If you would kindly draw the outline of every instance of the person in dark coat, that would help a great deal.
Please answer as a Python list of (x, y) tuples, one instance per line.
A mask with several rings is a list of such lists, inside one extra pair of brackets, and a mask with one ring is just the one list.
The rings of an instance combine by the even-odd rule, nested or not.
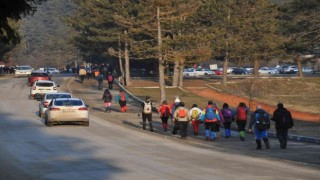
[(289, 111), (285, 108), (284, 107), (282, 103), (278, 103), (277, 107), (279, 107), (274, 111), (273, 116), (270, 120), (275, 121), (275, 125), (278, 141), (279, 139), (280, 144), (280, 148), (285, 149), (286, 149), (287, 144), (288, 130), (288, 129), (293, 127), (294, 125), (292, 117), (290, 111)]
[(110, 107), (111, 107), (112, 96), (109, 90), (107, 89), (106, 88), (103, 94), (103, 97), (102, 98), (104, 102), (105, 111), (110, 113), (111, 111)]

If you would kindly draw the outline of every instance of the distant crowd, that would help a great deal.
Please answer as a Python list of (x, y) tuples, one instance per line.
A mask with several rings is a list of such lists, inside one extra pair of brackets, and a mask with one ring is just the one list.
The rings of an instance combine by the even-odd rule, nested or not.
[(0, 74), (14, 74), (15, 70), (16, 67), (14, 66), (6, 66), (2, 67), (1, 65), (0, 70)]

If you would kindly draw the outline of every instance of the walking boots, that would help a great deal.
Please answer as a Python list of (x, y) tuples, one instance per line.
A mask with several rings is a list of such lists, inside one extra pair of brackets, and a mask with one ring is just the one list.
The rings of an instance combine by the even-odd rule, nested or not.
[(262, 149), (261, 140), (259, 139), (257, 140), (256, 141), (257, 147), (256, 148), (257, 150), (261, 150)]
[(270, 147), (269, 143), (268, 138), (264, 138), (263, 140), (266, 146), (266, 149), (270, 149)]

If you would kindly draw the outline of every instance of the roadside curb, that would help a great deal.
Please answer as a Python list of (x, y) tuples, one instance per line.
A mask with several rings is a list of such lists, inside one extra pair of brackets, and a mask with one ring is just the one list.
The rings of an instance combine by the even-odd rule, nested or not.
[[(288, 140), (290, 140), (302, 142), (311, 143), (320, 144), (320, 138), (311, 137), (296, 135), (292, 134), (288, 134)], [(139, 103), (143, 103), (144, 101), (134, 95), (130, 92), (123, 86), (118, 82), (117, 83), (117, 84), (121, 90), (122, 89), (125, 92), (135, 101)], [(277, 138), (276, 133), (277, 132), (268, 131), (268, 137), (275, 138)], [(157, 112), (157, 108), (155, 107), (153, 107), (153, 111)], [(234, 127), (230, 129), (237, 131), (237, 128)], [(249, 133), (248, 130), (247, 133)]]

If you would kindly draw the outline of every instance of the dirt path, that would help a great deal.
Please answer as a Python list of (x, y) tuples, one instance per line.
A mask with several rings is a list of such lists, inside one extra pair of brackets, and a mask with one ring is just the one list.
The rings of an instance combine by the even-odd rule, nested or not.
[[(197, 88), (198, 89), (192, 88), (186, 88), (188, 91), (200, 96), (205, 97), (209, 97), (216, 100), (227, 103), (231, 106), (236, 107), (238, 106), (239, 102), (245, 102), (248, 106), (249, 102), (249, 99), (228, 94), (220, 93), (212, 89), (206, 88), (201, 89)], [(320, 114), (315, 114), (303, 112), (300, 112), (295, 110), (289, 109), (291, 111), (293, 118), (298, 120), (316, 122), (320, 122)], [(255, 110), (255, 108), (257, 104), (261, 105), (263, 109), (267, 111), (268, 113), (272, 114), (273, 112), (276, 108), (276, 106), (274, 106), (254, 101), (252, 101), (251, 104), (251, 110)]]

